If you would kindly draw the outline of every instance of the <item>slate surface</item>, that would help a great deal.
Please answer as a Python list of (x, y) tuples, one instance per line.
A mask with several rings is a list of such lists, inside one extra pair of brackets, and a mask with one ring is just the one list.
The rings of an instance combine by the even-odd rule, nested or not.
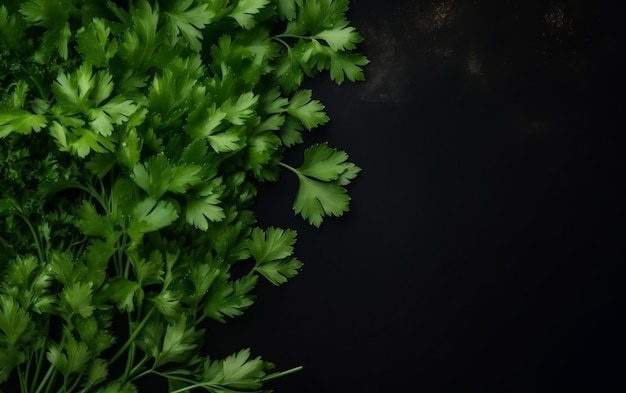
[[(366, 83), (336, 87), (321, 78), (311, 83), (317, 97), (326, 104), (332, 122), (307, 137), (306, 143), (329, 140), (332, 146), (347, 150), (364, 171), (349, 191), (353, 198), (352, 211), (340, 220), (328, 220), (319, 231), (308, 227), (289, 212), (297, 184), (287, 176), (279, 183), (261, 187), (257, 212), (261, 223), (299, 229), (298, 256), (307, 264), (299, 277), (282, 288), (261, 287), (256, 307), (246, 316), (218, 329), (209, 347), (227, 353), (245, 345), (284, 368), (303, 364), (303, 372), (276, 382), (276, 392), (497, 392), (624, 391), (624, 323), (624, 218), (620, 211), (624, 198), (618, 187), (624, 176), (623, 150), (617, 139), (621, 129), (623, 62), (619, 14), (610, 2), (556, 1), (400, 1), (353, 1), (350, 17), (366, 40), (361, 49), (370, 57)], [(298, 165), (299, 151), (287, 158)]]

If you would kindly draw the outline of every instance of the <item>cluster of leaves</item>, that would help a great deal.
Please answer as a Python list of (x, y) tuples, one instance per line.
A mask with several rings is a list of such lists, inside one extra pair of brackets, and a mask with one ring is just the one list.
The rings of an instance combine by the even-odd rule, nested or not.
[[(294, 173), (300, 181), (293, 210), (316, 227), (327, 216), (340, 216), (350, 208), (345, 186), (360, 172), (345, 153), (321, 143), (306, 149), (302, 165), (296, 168), (281, 161), (287, 149), (302, 142), (302, 133), (328, 122), (323, 105), (300, 87), (305, 77), (327, 70), (335, 82), (362, 80), (366, 59), (354, 51), (361, 38), (345, 18), (349, 0), (135, 0), (124, 6), (106, 0), (0, 0), (0, 299), (0, 382), (15, 381), (22, 392), (39, 393), (59, 392), (136, 393), (136, 381), (155, 374), (168, 380), (169, 392), (178, 393), (199, 389), (211, 392), (261, 392), (265, 382), (298, 369), (272, 373), (273, 365), (244, 349), (222, 360), (201, 354), (204, 331), (202, 322), (208, 318), (223, 322), (242, 313), (253, 304), (253, 290), (260, 276), (279, 286), (297, 274), (302, 264), (292, 255), (297, 233), (288, 229), (256, 227), (252, 209), (258, 181), (277, 181), (282, 168)], [(244, 261), (252, 261), (247, 273), (234, 278), (231, 267)]]

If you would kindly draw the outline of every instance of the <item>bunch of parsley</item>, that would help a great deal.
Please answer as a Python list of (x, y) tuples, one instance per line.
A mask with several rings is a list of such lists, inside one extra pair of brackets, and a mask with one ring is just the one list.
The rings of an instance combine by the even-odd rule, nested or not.
[[(349, 0), (134, 0), (125, 6), (104, 0), (0, 0), (0, 382), (16, 383), (24, 393), (71, 392), (132, 393), (141, 378), (156, 375), (167, 379), (170, 393), (204, 390), (211, 392), (261, 392), (265, 382), (299, 369), (275, 372), (272, 365), (244, 349), (222, 360), (201, 353), (204, 331), (202, 322), (208, 318), (220, 321), (239, 315), (254, 303), (252, 292), (260, 276), (279, 286), (297, 273), (302, 264), (292, 255), (296, 232), (286, 229), (256, 227), (252, 208), (258, 182), (278, 180), (280, 172), (295, 174), (300, 181), (293, 210), (317, 227), (325, 216), (339, 216), (348, 210), (349, 200), (345, 187), (360, 172), (344, 152), (319, 143), (306, 149), (302, 165), (296, 168), (282, 162), (285, 150), (303, 141), (301, 133), (328, 122), (323, 105), (300, 87), (304, 78), (326, 70), (335, 82), (363, 80), (364, 57), (353, 50), (362, 39), (345, 17)], [(232, 265), (251, 260), (249, 272), (235, 278), (230, 273)]]

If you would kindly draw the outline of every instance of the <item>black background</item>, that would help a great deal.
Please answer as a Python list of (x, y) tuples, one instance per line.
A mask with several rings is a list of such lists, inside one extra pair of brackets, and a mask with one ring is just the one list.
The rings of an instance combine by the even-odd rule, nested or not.
[[(274, 225), (298, 229), (297, 256), (306, 263), (301, 275), (283, 287), (260, 286), (256, 304), (245, 316), (209, 330), (208, 349), (222, 356), (248, 345), (283, 370), (301, 364), (305, 370), (275, 382), (276, 392), (596, 392), (626, 391), (624, 323), (624, 220), (619, 210), (624, 199), (618, 188), (623, 181), (622, 146), (615, 137), (623, 132), (622, 118), (623, 44), (619, 36), (621, 17), (613, 3), (601, 1), (354, 1), (348, 16), (366, 40), (359, 48), (370, 58), (366, 82), (337, 87), (322, 77), (309, 84), (326, 107), (332, 123), (307, 135), (306, 144), (323, 141), (346, 151), (364, 171), (351, 186), (352, 211), (340, 219), (328, 219), (319, 230), (306, 225), (289, 210), (298, 185), (286, 172), (280, 183), (260, 186), (257, 210), (261, 227)], [(299, 165), (302, 150), (290, 154), (286, 161)]]

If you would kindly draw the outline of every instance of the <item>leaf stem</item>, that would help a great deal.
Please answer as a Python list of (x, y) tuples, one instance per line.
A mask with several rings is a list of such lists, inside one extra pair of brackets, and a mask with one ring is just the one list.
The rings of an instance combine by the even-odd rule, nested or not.
[(284, 163), (281, 161), (279, 161), (278, 164), (279, 165), (289, 170), (295, 174), (299, 176), (300, 176), (300, 172), (295, 168), (289, 165)]
[[(131, 381), (144, 375), (145, 372), (143, 372), (137, 376), (134, 375), (148, 362), (150, 358), (146, 356), (144, 356), (140, 362), (135, 365), (126, 377), (126, 378), (131, 380)], [(146, 371), (148, 371), (148, 372), (153, 370), (151, 369)]]
[(46, 373), (40, 383), (39, 386), (35, 392), (36, 393), (40, 393), (46, 385), (46, 383), (53, 373), (54, 370), (55, 372), (55, 368), (51, 363)]
[(120, 349), (112, 356), (108, 363), (110, 365), (114, 363), (126, 350), (135, 340), (148, 322), (151, 316), (155, 309), (151, 308), (144, 317), (135, 330)]
[(304, 366), (299, 366), (285, 371), (274, 373), (266, 376), (262, 378), (261, 379), (262, 382), (266, 382), (272, 380), (298, 372), (302, 370)]
[(75, 381), (72, 385), (69, 390), (69, 392), (73, 392), (78, 386), (82, 378), (83, 374), (77, 376)]
[(274, 36), (276, 37), (272, 37), (272, 38), (280, 43), (284, 46), (285, 46), (288, 52), (288, 54), (291, 50), (291, 47), (287, 42), (280, 38), (280, 36)]
[(26, 387), (26, 383), (24, 374), (22, 372), (20, 365), (17, 366), (18, 375), (19, 379), (20, 389), (22, 393), (27, 393)]
[(29, 228), (33, 237), (37, 251), (40, 262), (43, 263), (45, 262), (45, 257), (44, 255), (42, 243), (38, 233), (37, 232), (28, 218), (22, 213), (17, 214), (22, 218)]
[(34, 391), (40, 374), (43, 363), (43, 359), (45, 358), (45, 348), (47, 347), (47, 343), (49, 332), (50, 319), (48, 317), (46, 321), (46, 326), (45, 330), (46, 334), (43, 339), (43, 343), (39, 352), (38, 356), (36, 356), (37, 362), (35, 370), (35, 374), (31, 380), (32, 382), (30, 391)]
[(307, 36), (288, 34), (281, 34), (271, 37), (278, 40), (284, 38), (292, 38), (299, 39), (311, 40), (315, 39), (311, 36)]

